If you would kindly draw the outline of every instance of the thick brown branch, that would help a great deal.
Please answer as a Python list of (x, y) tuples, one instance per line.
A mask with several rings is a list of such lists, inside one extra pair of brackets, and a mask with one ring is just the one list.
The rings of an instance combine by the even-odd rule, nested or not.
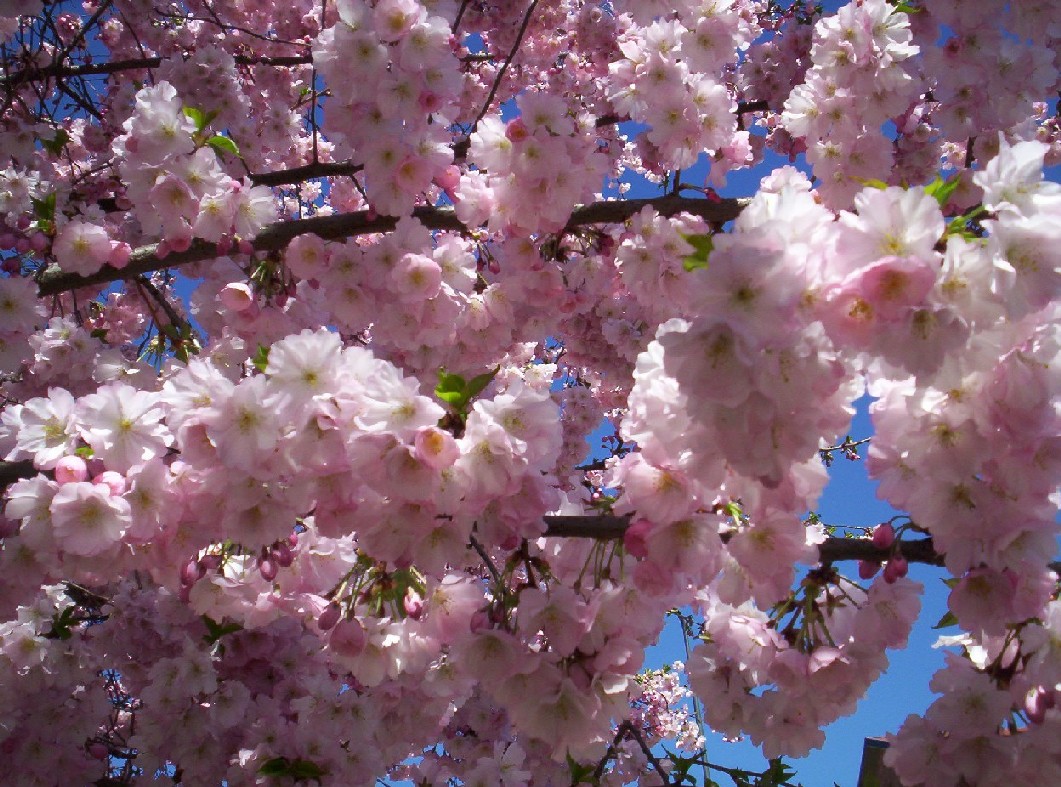
[(35, 476), (37, 472), (31, 461), (27, 460), (17, 462), (5, 461), (0, 461), (0, 489), (18, 480)]
[[(119, 73), (124, 71), (156, 68), (160, 66), (163, 58), (156, 56), (76, 65), (60, 63), (37, 67), (29, 67), (18, 70), (5, 77), (0, 77), (0, 86), (12, 88), (29, 82), (53, 78), (68, 78)], [(305, 65), (312, 62), (312, 56), (308, 53), (304, 55), (271, 57), (265, 56), (234, 56), (237, 65), (263, 65), (283, 67)]]
[[(48, 271), (39, 279), (39, 294), (44, 297), (84, 287), (131, 279), (148, 272), (215, 258), (219, 255), (215, 244), (197, 240), (186, 250), (159, 257), (157, 243), (134, 249), (127, 265), (120, 270), (107, 266), (93, 274), (85, 276), (57, 271)], [(711, 200), (668, 195), (658, 198), (600, 202), (578, 207), (572, 213), (566, 228), (597, 224), (622, 223), (649, 205), (665, 216), (687, 211), (711, 222), (724, 222), (736, 218), (749, 200), (743, 199)], [(352, 213), (280, 221), (266, 227), (253, 241), (254, 250), (260, 252), (279, 251), (297, 236), (313, 233), (325, 240), (340, 240), (360, 235), (392, 231), (398, 221), (397, 217), (376, 215), (368, 210)], [(452, 208), (423, 206), (414, 209), (413, 216), (429, 229), (469, 232), (468, 228), (457, 218)]]
[[(630, 516), (590, 515), (552, 515), (543, 517), (546, 527), (545, 536), (559, 538), (591, 538), (601, 540), (613, 540), (622, 538), (630, 524)], [(869, 539), (830, 537), (818, 547), (821, 562), (835, 562), (861, 560), (883, 561), (890, 557), (890, 551), (876, 548)], [(900, 552), (909, 562), (943, 566), (943, 556), (936, 552), (931, 538), (911, 541), (900, 540)], [(0, 488), (21, 479), (33, 477), (37, 472), (30, 461), (0, 461)], [(1061, 560), (1048, 564), (1051, 569), (1061, 575)]]
[(317, 162), (297, 167), (271, 172), (249, 175), (250, 179), (253, 184), (273, 187), (300, 183), (310, 179), (322, 177), (347, 176), (355, 174), (363, 169), (362, 165), (346, 162), (327, 163), (323, 162)]
[[(577, 537), (610, 540), (622, 538), (630, 522), (630, 516), (602, 516), (591, 515), (587, 516), (545, 516), (546, 536), (565, 538)], [(818, 547), (821, 562), (833, 562), (863, 560), (884, 562), (890, 555), (890, 551), (876, 548), (869, 539), (830, 537)], [(900, 540), (900, 552), (908, 562), (942, 566), (944, 557), (935, 551), (932, 538), (913, 541)], [(1050, 569), (1061, 575), (1061, 560), (1049, 564)]]

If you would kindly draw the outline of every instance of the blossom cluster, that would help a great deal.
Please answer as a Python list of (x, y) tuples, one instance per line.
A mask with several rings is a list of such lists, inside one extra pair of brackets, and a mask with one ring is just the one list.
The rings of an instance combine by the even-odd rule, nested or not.
[[(1061, 624), (1056, 547), (1061, 189), (1042, 174), (1061, 159), (1061, 136), (1047, 100), (1058, 88), (1056, 3), (852, 1), (827, 14), (820, 5), (746, 0), (482, 2), (375, 0), (148, 3), (0, 3), (3, 110), (0, 127), (0, 756), (21, 785), (133, 780), (160, 771), (188, 784), (299, 782), (366, 784), (384, 775), (421, 784), (654, 784), (705, 755), (701, 725), (753, 741), (769, 755), (801, 755), (824, 742), (823, 726), (850, 712), (910, 633), (923, 589), (905, 576), (908, 557), (927, 554), (949, 574), (947, 664), (931, 681), (939, 699), (895, 734), (888, 761), (906, 783), (1059, 782)], [(812, 516), (830, 476), (819, 456), (852, 452), (853, 403), (873, 396), (867, 466), (884, 499), (904, 512), (865, 540), (841, 541)], [(684, 664), (657, 671), (644, 661), (670, 613), (697, 642)], [(731, 172), (761, 162), (769, 149), (790, 157), (743, 200), (719, 197)], [(687, 759), (652, 755), (660, 741), (678, 741)], [(662, 183), (666, 194), (630, 203), (631, 190)], [(849, 580), (852, 545), (870, 555)], [(584, 456), (594, 431), (608, 449)]]

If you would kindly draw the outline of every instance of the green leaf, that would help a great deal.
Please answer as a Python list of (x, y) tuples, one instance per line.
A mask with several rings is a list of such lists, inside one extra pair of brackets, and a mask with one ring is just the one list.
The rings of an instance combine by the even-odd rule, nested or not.
[(953, 219), (949, 222), (943, 236), (948, 237), (954, 235), (958, 235), (971, 240), (977, 237), (975, 233), (970, 230), (967, 225), (972, 221), (987, 212), (982, 206), (977, 206), (964, 214)]
[(286, 757), (277, 757), (267, 761), (261, 765), (258, 771), (260, 775), (277, 776), (281, 776), (288, 775), (290, 764)]
[(43, 221), (50, 222), (54, 221), (56, 205), (56, 192), (51, 192), (42, 199), (31, 198), (35, 218), (39, 221)]
[(958, 621), (956, 617), (952, 612), (948, 611), (941, 618), (938, 623), (931, 627), (935, 630), (947, 628), (958, 625)]
[(299, 758), (289, 762), (288, 775), (293, 778), (296, 782), (313, 780), (321, 784), (321, 778), (326, 772), (318, 765), (312, 761)]
[(40, 139), (42, 147), (54, 156), (59, 156), (67, 142), (71, 139), (69, 135), (64, 129), (59, 129), (56, 134), (55, 138), (48, 140)]
[(235, 142), (231, 139), (222, 135), (214, 135), (206, 140), (206, 144), (213, 148), (219, 153), (229, 153), (237, 157), (240, 157), (239, 149)]
[(683, 258), (683, 267), (688, 272), (708, 267), (708, 258), (713, 249), (713, 237), (709, 234), (692, 234), (690, 235), (683, 235), (683, 239), (694, 248), (694, 253), (687, 255)]
[(926, 194), (936, 199), (941, 208), (945, 206), (954, 192), (960, 184), (960, 178), (957, 174), (944, 181), (941, 176), (937, 176), (934, 181), (925, 187)]
[(568, 753), (567, 758), (567, 763), (571, 779), (571, 785), (576, 785), (585, 783), (592, 784), (599, 784), (598, 780), (593, 777), (595, 766), (591, 765), (584, 765), (577, 762)]
[(492, 371), (474, 377), (465, 385), (465, 393), (466, 399), (470, 401), (484, 390), (499, 372), (501, 366), (497, 365)]
[(459, 409), (461, 404), (466, 402), (465, 392), (467, 384), (462, 376), (448, 373), (441, 369), (438, 373), (439, 381), (435, 389), (435, 395), (441, 400)]
[(857, 182), (866, 187), (870, 187), (882, 190), (888, 188), (888, 184), (881, 180), (877, 179), (867, 179), (854, 176), (849, 176)]
[(45, 636), (46, 638), (63, 640), (67, 640), (71, 638), (72, 634), (70, 628), (77, 623), (74, 619), (74, 606), (63, 609), (61, 613), (54, 614), (52, 618), (52, 628)]
[(74, 453), (81, 458), (86, 460), (91, 459), (94, 455), (94, 451), (91, 446), (81, 446), (75, 449)]
[(238, 623), (219, 623), (215, 621), (207, 615), (200, 616), (209, 632), (202, 639), (209, 645), (214, 645), (222, 636), (242, 630), (243, 626)]
[(204, 113), (202, 110), (194, 107), (183, 107), (183, 114), (191, 120), (196, 125), (196, 133), (202, 132), (205, 127), (214, 119), (217, 117), (217, 112)]
[(251, 361), (252, 365), (260, 372), (265, 373), (268, 364), (270, 348), (263, 345), (259, 345), (256, 352)]

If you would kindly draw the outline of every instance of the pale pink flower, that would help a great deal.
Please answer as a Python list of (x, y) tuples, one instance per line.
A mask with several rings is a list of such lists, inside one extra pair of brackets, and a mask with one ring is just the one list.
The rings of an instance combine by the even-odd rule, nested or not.
[(90, 556), (105, 552), (121, 539), (132, 523), (130, 504), (121, 497), (113, 495), (107, 486), (86, 482), (72, 482), (61, 486), (52, 499), (50, 508), (56, 541), (63, 550), (78, 555)]
[(111, 240), (106, 230), (99, 226), (75, 219), (70, 221), (60, 230), (53, 243), (52, 250), (57, 262), (64, 271), (86, 275), (96, 272), (107, 262), (111, 253)]
[(123, 383), (113, 383), (101, 387), (94, 393), (82, 398), (78, 405), (79, 427), (82, 437), (93, 449), (97, 457), (105, 462), (109, 468), (123, 472), (135, 465), (161, 455), (173, 441), (169, 430), (161, 422), (163, 415), (157, 394), (138, 390)]

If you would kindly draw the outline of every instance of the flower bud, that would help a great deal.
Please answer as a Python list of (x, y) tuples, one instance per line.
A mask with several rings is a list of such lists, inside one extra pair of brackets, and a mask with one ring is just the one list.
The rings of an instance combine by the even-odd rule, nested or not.
[(55, 480), (60, 483), (79, 482), (84, 481), (88, 476), (88, 470), (87, 465), (81, 457), (74, 455), (68, 455), (58, 460), (55, 469)]
[(327, 631), (333, 628), (339, 621), (341, 614), (341, 608), (337, 603), (332, 602), (322, 611), (318, 617), (317, 623), (318, 627), (321, 631)]
[(107, 470), (94, 477), (92, 483), (99, 485), (104, 485), (110, 490), (110, 494), (114, 496), (121, 496), (126, 490), (126, 478), (116, 471)]
[(860, 560), (858, 564), (858, 574), (860, 579), (867, 580), (872, 579), (879, 571), (881, 567), (880, 563), (876, 561), (864, 560)]
[(196, 558), (190, 558), (181, 566), (180, 573), (180, 580), (182, 584), (188, 586), (192, 585), (204, 576), (205, 576), (206, 570)]
[(259, 572), (265, 581), (270, 582), (277, 577), (279, 565), (270, 557), (259, 560), (258, 565)]
[(423, 613), (424, 601), (420, 594), (411, 588), (408, 588), (403, 599), (403, 607), (406, 614), (411, 618), (418, 621)]
[(224, 307), (231, 311), (239, 312), (247, 310), (254, 302), (254, 296), (250, 287), (246, 284), (237, 282), (226, 285), (220, 292), (218, 297)]
[(875, 547), (882, 550), (890, 548), (895, 540), (895, 532), (893, 526), (889, 523), (882, 523), (877, 526), (874, 531), (872, 537), (872, 542)]
[(908, 571), (908, 564), (905, 558), (900, 555), (896, 555), (887, 561), (884, 568), (884, 578), (887, 583), (891, 584), (895, 582), (906, 575)]

